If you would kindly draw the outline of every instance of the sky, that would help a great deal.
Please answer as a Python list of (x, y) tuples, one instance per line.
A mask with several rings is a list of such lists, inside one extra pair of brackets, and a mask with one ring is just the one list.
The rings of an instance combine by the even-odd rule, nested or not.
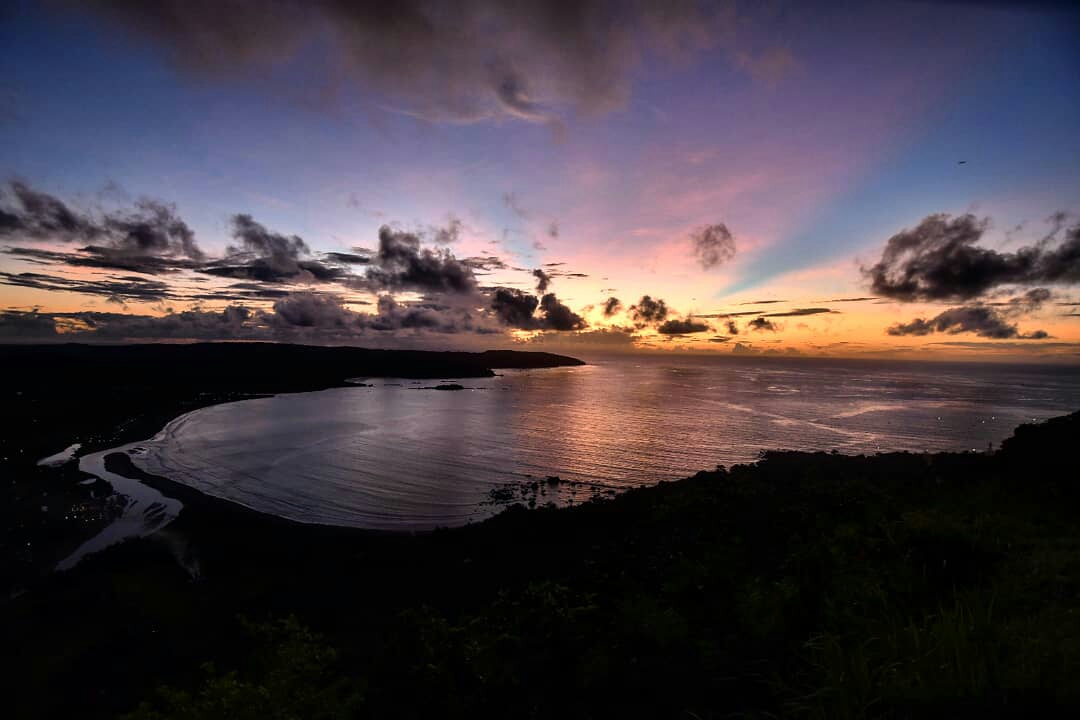
[(112, 342), (242, 339), (443, 349), (514, 347), (557, 350), (1009, 360), (1080, 362), (1080, 14), (1067, 3), (953, 2), (539, 2), (249, 2), (90, 0), (0, 3), (0, 340)]

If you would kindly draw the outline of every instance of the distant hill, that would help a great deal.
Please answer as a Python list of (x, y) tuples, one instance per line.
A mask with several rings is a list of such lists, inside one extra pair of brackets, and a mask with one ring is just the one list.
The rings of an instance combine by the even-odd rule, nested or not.
[(231, 343), (108, 345), (0, 345), (0, 363), (5, 368), (0, 387), (51, 386), (90, 383), (108, 386), (184, 386), (202, 391), (223, 390), (253, 392), (279, 392), (317, 389), (339, 385), (349, 378), (360, 377), (444, 378), (493, 376), (495, 368), (542, 368), (583, 365), (578, 359), (541, 352), (491, 351), (481, 353), (370, 349), (350, 347), (327, 347), (266, 343)]

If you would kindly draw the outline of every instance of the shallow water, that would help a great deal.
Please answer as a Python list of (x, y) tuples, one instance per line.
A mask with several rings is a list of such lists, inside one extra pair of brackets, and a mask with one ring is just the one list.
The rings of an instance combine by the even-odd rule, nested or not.
[(493, 489), (558, 474), (564, 482), (554, 487), (540, 482), (537, 502), (583, 500), (594, 492), (677, 479), (702, 469), (754, 460), (761, 449), (838, 450), (843, 452), (983, 450), (1007, 437), (1018, 424), (1060, 415), (1080, 408), (1080, 374), (1076, 369), (835, 361), (664, 358), (598, 359), (585, 367), (509, 372), (497, 378), (461, 381), (467, 391), (417, 390), (432, 383), (373, 379), (373, 387), (353, 387), (236, 402), (196, 410), (173, 421), (151, 441), (138, 444), (131, 457), (142, 469), (266, 512), (298, 520), (385, 530), (418, 530), (459, 525), (485, 517), (495, 509), (483, 504)]
[(109, 483), (115, 493), (124, 497), (125, 503), (121, 514), (100, 532), (83, 543), (71, 554), (58, 563), (57, 570), (71, 569), (87, 556), (134, 537), (145, 537), (159, 530), (176, 518), (182, 508), (182, 502), (173, 498), (169, 498), (153, 488), (137, 480), (113, 473), (105, 468), (104, 457), (115, 452), (136, 452), (137, 443), (83, 456), (79, 459), (79, 469), (83, 472), (93, 475)]

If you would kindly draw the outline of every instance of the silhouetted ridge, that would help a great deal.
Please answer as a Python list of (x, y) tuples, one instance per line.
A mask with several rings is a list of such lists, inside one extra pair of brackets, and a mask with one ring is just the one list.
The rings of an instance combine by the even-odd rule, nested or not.
[(546, 353), (506, 351), (490, 351), (481, 353), (367, 349), (350, 347), (326, 347), (267, 343), (202, 343), (173, 345), (155, 344), (106, 346), (73, 344), (32, 346), (22, 345), (0, 346), (0, 360), (6, 371), (0, 383), (19, 387), (87, 383), (108, 385), (190, 387), (205, 391), (224, 389), (236, 392), (281, 392), (319, 389), (343, 384), (349, 378), (369, 376), (414, 378), (491, 377), (495, 368), (542, 368), (582, 365), (582, 360)]

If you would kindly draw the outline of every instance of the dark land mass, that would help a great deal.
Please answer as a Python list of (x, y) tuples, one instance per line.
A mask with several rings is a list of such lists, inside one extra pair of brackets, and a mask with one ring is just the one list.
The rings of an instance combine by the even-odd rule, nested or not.
[[(1080, 432), (1079, 413), (1019, 429), (996, 453), (889, 454), (857, 457), (822, 453), (769, 452), (754, 465), (736, 466), (566, 509), (513, 507), (481, 524), (423, 535), (377, 535), (275, 519), (141, 474), (141, 478), (186, 503), (180, 517), (163, 531), (90, 557), (71, 572), (49, 575), (3, 606), (4, 652), (14, 661), (3, 674), (13, 717), (258, 718), (628, 718), (812, 717), (837, 718), (1069, 717), (1080, 711), (1080, 459), (1074, 447)], [(111, 468), (137, 474), (123, 455), (113, 455)]]
[(85, 477), (73, 461), (60, 468), (37, 468), (36, 461), (80, 442), (82, 454), (148, 438), (177, 416), (206, 405), (276, 393), (311, 391), (351, 385), (347, 380), (368, 377), (431, 379), (491, 377), (496, 369), (524, 369), (584, 365), (581, 360), (542, 352), (492, 351), (478, 353), (377, 350), (348, 347), (321, 347), (266, 343), (203, 343), (195, 344), (97, 345), (71, 344), (29, 345), (0, 345), (0, 537), (0, 592), (4, 597), (33, 582), (100, 529), (120, 510), (107, 484), (79, 485)]
[(226, 389), (235, 392), (276, 392), (303, 391), (339, 386), (348, 378), (368, 376), (430, 379), (448, 377), (493, 377), (493, 369), (542, 368), (583, 365), (581, 360), (542, 352), (490, 351), (475, 353), (368, 349), (352, 347), (327, 347), (265, 343), (219, 343), (119, 345), (0, 345), (0, 363), (9, 371), (2, 383), (20, 388), (81, 383), (97, 383), (112, 387), (144, 386), (159, 390), (164, 383), (200, 390)]

